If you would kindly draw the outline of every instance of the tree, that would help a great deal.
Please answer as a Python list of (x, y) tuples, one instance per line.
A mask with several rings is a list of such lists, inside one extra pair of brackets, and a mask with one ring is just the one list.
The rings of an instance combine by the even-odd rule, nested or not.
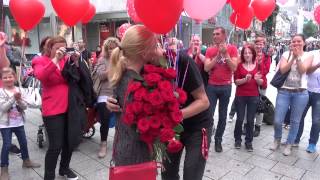
[(314, 24), (312, 20), (309, 20), (308, 22), (304, 24), (303, 29), (303, 34), (304, 34), (306, 38), (313, 36), (316, 36), (317, 34), (317, 25)]

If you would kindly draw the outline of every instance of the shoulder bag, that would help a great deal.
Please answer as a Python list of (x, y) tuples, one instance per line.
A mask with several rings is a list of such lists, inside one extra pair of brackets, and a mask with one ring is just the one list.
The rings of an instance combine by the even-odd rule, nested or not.
[[(289, 74), (291, 70), (291, 69), (287, 72), (283, 74), (281, 73), (280, 68), (276, 73), (272, 79), (270, 83), (271, 85), (278, 89), (282, 87)], [(288, 62), (291, 56), (291, 52), (289, 52), (289, 53)]]

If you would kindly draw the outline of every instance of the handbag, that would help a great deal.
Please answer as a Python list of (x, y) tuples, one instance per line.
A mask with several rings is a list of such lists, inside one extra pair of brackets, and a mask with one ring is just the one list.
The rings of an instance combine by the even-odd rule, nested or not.
[[(278, 89), (282, 87), (289, 74), (291, 70), (291, 69), (287, 72), (283, 74), (281, 73), (280, 68), (276, 73), (272, 79), (270, 83), (271, 85)], [(288, 60), (289, 60), (291, 56), (291, 52), (289, 52), (289, 55)]]
[(109, 176), (109, 180), (156, 180), (157, 172), (157, 163), (154, 161), (149, 161), (151, 162), (147, 162), (138, 164), (122, 166), (112, 166), (110, 167)]
[(97, 68), (98, 64), (97, 64), (94, 68), (91, 74), (92, 81), (93, 83), (93, 89), (96, 96), (99, 94), (101, 87), (101, 81), (98, 75), (97, 71), (98, 67)]
[(42, 104), (42, 101), (40, 93), (40, 81), (33, 77), (28, 87), (23, 89), (25, 90), (25, 96), (24, 98), (26, 102), (28, 107), (36, 109), (41, 108)]

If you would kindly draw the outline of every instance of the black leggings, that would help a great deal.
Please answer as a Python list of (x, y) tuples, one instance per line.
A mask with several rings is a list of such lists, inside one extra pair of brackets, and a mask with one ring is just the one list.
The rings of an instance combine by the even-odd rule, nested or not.
[(69, 168), (70, 160), (71, 162), (72, 151), (68, 146), (68, 124), (67, 115), (65, 114), (58, 114), (60, 115), (56, 115), (43, 117), (44, 122), (46, 130), (48, 134), (49, 142), (49, 147), (46, 153), (45, 160), (45, 172), (44, 179), (47, 180), (54, 180), (55, 176), (55, 170), (59, 154), (61, 153), (60, 168), (60, 170), (65, 170)]
[(97, 109), (100, 120), (100, 125), (101, 123), (100, 129), (101, 141), (106, 141), (107, 139), (109, 129), (109, 125), (111, 114), (111, 113), (106, 107), (106, 103), (104, 102), (102, 102), (97, 104)]

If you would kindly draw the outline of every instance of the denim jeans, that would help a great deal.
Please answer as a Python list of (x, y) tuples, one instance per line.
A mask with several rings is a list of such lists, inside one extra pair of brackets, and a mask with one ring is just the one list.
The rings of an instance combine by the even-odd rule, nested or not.
[[(201, 149), (202, 145), (202, 131), (198, 131), (190, 132), (183, 132), (181, 137), (181, 141), (184, 145), (186, 151), (185, 156), (183, 170), (183, 180), (201, 180), (203, 176), (205, 168), (206, 162), (202, 155)], [(182, 153), (182, 149), (179, 153), (168, 153), (169, 160), (164, 160), (163, 163), (165, 169), (162, 173), (162, 180), (179, 180), (180, 178), (179, 174), (179, 170)], [(208, 148), (210, 148), (210, 145), (212, 133), (212, 128), (206, 128), (207, 132)]]
[(295, 140), (295, 143), (299, 143), (303, 132), (304, 126), (304, 120), (307, 113), (310, 107), (312, 107), (312, 124), (310, 133), (309, 144), (317, 144), (319, 138), (320, 126), (320, 93), (309, 92), (309, 101), (305, 109), (300, 123), (299, 130), (297, 136)]
[(290, 118), (290, 128), (286, 143), (289, 144), (293, 144), (298, 132), (300, 121), (305, 108), (308, 102), (309, 96), (307, 90), (306, 90), (302, 92), (291, 92), (283, 90), (279, 90), (277, 96), (276, 101), (275, 112), (274, 129), (275, 133), (274, 134), (274, 138), (278, 140), (281, 140), (282, 136), (282, 125), (289, 107), (290, 107), (291, 111)]
[(23, 160), (29, 159), (28, 149), (27, 144), (26, 134), (25, 133), (24, 126), (19, 126), (21, 127), (5, 128), (0, 129), (2, 135), (3, 143), (1, 153), (1, 167), (5, 167), (9, 165), (9, 150), (11, 146), (12, 138), (12, 133), (14, 132), (16, 136), (17, 136), (21, 151), (21, 155)]
[(45, 170), (44, 179), (47, 180), (54, 180), (55, 176), (55, 170), (59, 154), (61, 153), (60, 168), (60, 170), (64, 170), (69, 168), (69, 166), (71, 159), (72, 154), (72, 150), (69, 149), (68, 144), (68, 137), (67, 132), (68, 126), (67, 114), (58, 114), (60, 115), (56, 115), (43, 117), (44, 121), (44, 124), (48, 134), (49, 144), (48, 150), (47, 150), (45, 158)]
[(229, 113), (229, 117), (232, 117), (233, 118), (236, 113), (236, 104), (235, 106), (236, 102), (235, 104), (236, 98), (236, 96), (232, 102), (231, 108)]
[(110, 111), (106, 108), (106, 103), (104, 102), (102, 102), (97, 104), (97, 110), (99, 115), (101, 127), (100, 125), (100, 131), (101, 141), (106, 141), (107, 139), (109, 128), (109, 124), (111, 115)]
[(231, 94), (231, 85), (218, 86), (216, 85), (208, 85), (207, 89), (207, 93), (209, 98), (211, 107), (212, 109), (212, 113), (214, 114), (216, 107), (217, 102), (219, 99), (219, 110), (218, 108), (219, 113), (219, 117), (215, 135), (215, 142), (219, 142), (220, 143), (222, 142), (222, 138), (225, 130), (226, 124), (226, 120), (228, 112), (228, 107), (229, 101)]
[(259, 97), (257, 96), (238, 96), (237, 95), (236, 100), (237, 118), (234, 131), (234, 137), (236, 142), (240, 142), (242, 141), (241, 137), (242, 133), (242, 129), (243, 123), (245, 116), (245, 112), (247, 109), (247, 118), (246, 116), (247, 121), (246, 126), (246, 133), (245, 142), (248, 143), (252, 143), (253, 137), (254, 122), (254, 118), (256, 113), (258, 101), (259, 101)]

